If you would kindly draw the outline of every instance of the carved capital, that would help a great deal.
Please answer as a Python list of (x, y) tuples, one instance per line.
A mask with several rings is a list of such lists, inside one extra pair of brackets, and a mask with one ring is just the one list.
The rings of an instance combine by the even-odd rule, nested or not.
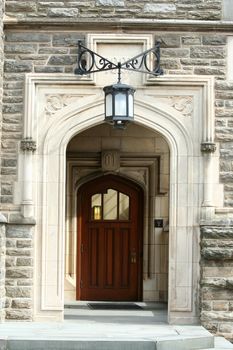
[(21, 139), (21, 143), (20, 147), (22, 151), (26, 151), (30, 152), (28, 151), (34, 152), (36, 150), (37, 146), (36, 147), (36, 142), (31, 139), (33, 138), (26, 138), (22, 140)]
[(213, 142), (202, 142), (201, 145), (201, 152), (204, 153), (214, 153), (216, 150), (216, 144)]

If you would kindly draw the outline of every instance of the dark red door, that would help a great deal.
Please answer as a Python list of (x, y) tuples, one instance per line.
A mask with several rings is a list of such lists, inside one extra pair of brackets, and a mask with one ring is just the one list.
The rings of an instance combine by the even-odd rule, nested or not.
[(130, 182), (125, 180), (120, 177), (112, 175), (107, 175), (89, 182), (81, 187), (78, 194), (78, 240), (79, 244), (78, 251), (80, 252), (78, 260), (77, 299), (86, 300), (110, 300), (127, 301), (140, 300), (141, 296), (141, 288), (142, 228), (142, 193), (139, 187)]

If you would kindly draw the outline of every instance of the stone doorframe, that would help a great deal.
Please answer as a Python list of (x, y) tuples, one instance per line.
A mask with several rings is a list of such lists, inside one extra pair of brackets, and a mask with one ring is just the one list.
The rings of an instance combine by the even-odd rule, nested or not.
[[(138, 87), (135, 100), (135, 122), (160, 133), (168, 142), (170, 149), (170, 173), (169, 274), (169, 299), (168, 310), (170, 323), (195, 323), (198, 319), (199, 261), (199, 228), (201, 215), (206, 218), (214, 213), (214, 206), (220, 206), (212, 196), (212, 185), (218, 183), (218, 157), (212, 152), (214, 136), (213, 95), (213, 78), (204, 76), (166, 76), (152, 80), (145, 85)], [(104, 101), (101, 87), (96, 86), (88, 80), (80, 81), (75, 76), (63, 74), (27, 74), (25, 88), (24, 142), (30, 144), (19, 154), (19, 183), (19, 188), (23, 187), (21, 198), (22, 214), (26, 217), (34, 216), (36, 220), (35, 248), (34, 295), (34, 320), (62, 320), (64, 307), (64, 247), (65, 215), (66, 147), (71, 138), (82, 131), (103, 122)], [(209, 152), (204, 157), (201, 151), (201, 144), (203, 151)], [(37, 150), (29, 145), (37, 143)]]

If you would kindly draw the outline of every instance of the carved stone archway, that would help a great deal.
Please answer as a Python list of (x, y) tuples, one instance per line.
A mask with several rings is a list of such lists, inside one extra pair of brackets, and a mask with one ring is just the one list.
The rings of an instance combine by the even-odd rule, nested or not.
[[(170, 222), (169, 233), (170, 237), (169, 268), (169, 323), (196, 323), (198, 319), (199, 242), (199, 227), (201, 215), (207, 216), (213, 214), (214, 203), (211, 197), (213, 180), (213, 176), (218, 159), (210, 153), (204, 158), (200, 148), (203, 142), (213, 144), (213, 80), (208, 77), (167, 77), (152, 80), (149, 85), (137, 89), (135, 104), (135, 122), (161, 133), (169, 144), (171, 157), (170, 168)], [(103, 109), (102, 87), (91, 86), (86, 82), (79, 81), (69, 75), (44, 75), (28, 74), (26, 82), (26, 104), (24, 137), (36, 141), (38, 146), (33, 156), (26, 153), (18, 160), (28, 166), (28, 171), (21, 174), (20, 180), (25, 184), (22, 196), (22, 211), (25, 216), (34, 215), (37, 223), (36, 228), (35, 255), (36, 257), (34, 299), (34, 320), (61, 320), (63, 316), (64, 292), (64, 255), (66, 146), (72, 137), (82, 131), (103, 122)], [(58, 102), (52, 105), (51, 101), (52, 97)]]

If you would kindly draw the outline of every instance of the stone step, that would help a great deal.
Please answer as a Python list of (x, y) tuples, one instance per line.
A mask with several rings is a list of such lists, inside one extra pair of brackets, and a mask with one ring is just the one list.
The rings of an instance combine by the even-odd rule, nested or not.
[(214, 346), (216, 347), (212, 348), (207, 348), (202, 350), (226, 350), (233, 349), (233, 344), (228, 341), (225, 338), (221, 337), (216, 337), (218, 336), (214, 337)]
[(104, 318), (100, 321), (91, 319), (86, 320), (82, 318), (78, 321), (66, 321), (62, 323), (41, 323), (13, 322), (1, 324), (0, 331), (0, 338), (3, 342), (0, 347), (1, 350), (94, 350), (191, 350), (197, 350), (213, 348), (214, 344), (214, 337), (202, 327), (198, 326), (179, 326), (159, 324), (143, 323), (139, 324), (133, 323), (112, 322)]
[(149, 340), (135, 339), (121, 340), (113, 339), (109, 340), (91, 339), (62, 339), (62, 337), (59, 339), (8, 339), (5, 343), (5, 347), (1, 347), (1, 350), (40, 350), (44, 349), (49, 350), (117, 350), (172, 350), (200, 350), (212, 345), (212, 338), (195, 337), (185, 338), (184, 337), (159, 339)]

